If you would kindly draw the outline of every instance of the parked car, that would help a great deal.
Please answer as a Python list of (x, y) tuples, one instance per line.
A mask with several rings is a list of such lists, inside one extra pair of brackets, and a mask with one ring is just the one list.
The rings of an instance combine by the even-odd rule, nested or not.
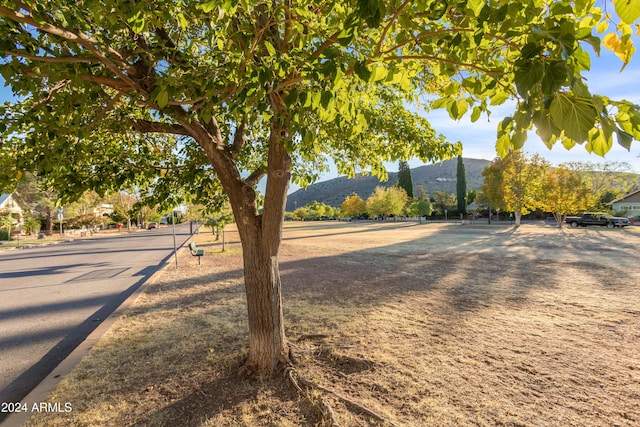
[(579, 216), (571, 216), (565, 217), (564, 222), (572, 227), (576, 227), (580, 226), (585, 227), (589, 225), (604, 226), (611, 228), (618, 227), (622, 228), (631, 224), (627, 218), (615, 217), (606, 213), (596, 212), (587, 212)]
[(628, 218), (631, 225), (640, 225), (640, 215), (636, 216)]
[(152, 222), (148, 224), (147, 229), (155, 229), (159, 228), (159, 224), (156, 222)]

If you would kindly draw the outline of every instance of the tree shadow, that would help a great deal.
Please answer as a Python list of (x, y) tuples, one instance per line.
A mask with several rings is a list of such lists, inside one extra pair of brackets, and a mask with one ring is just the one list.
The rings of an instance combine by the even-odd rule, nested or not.
[[(321, 332), (336, 333), (354, 317), (371, 315), (385, 306), (397, 306), (410, 311), (416, 322), (421, 322), (425, 338), (450, 334), (454, 326), (472, 318), (474, 314), (490, 306), (519, 307), (529, 303), (530, 293), (539, 290), (554, 290), (560, 277), (570, 268), (584, 270), (591, 280), (589, 286), (608, 286), (613, 292), (621, 292), (635, 283), (634, 272), (618, 271), (612, 279), (611, 256), (634, 260), (636, 256), (635, 244), (615, 239), (604, 230), (581, 235), (563, 230), (546, 239), (514, 229), (480, 229), (456, 227), (441, 229), (432, 235), (378, 247), (284, 261), (280, 264), (287, 330), (290, 340), (298, 333)], [(237, 377), (236, 371), (245, 355), (247, 337), (241, 254), (209, 254), (203, 258), (200, 273), (186, 279), (168, 270), (163, 279), (149, 288), (141, 300), (124, 315), (136, 326), (120, 341), (107, 341), (93, 352), (93, 357), (111, 361), (105, 374), (115, 400), (129, 395), (158, 402), (152, 410), (118, 420), (123, 425), (165, 424), (170, 425), (201, 425), (205, 420), (238, 416), (238, 408), (248, 404), (259, 408), (261, 394), (268, 390), (271, 398), (281, 401), (290, 411), (293, 405), (310, 426), (319, 421), (318, 412), (282, 380), (244, 380)], [(364, 368), (344, 364), (344, 359), (325, 360), (344, 375), (359, 374)], [(443, 248), (437, 244), (437, 233), (452, 233), (461, 237), (459, 246)], [(87, 358), (74, 372), (76, 382), (100, 365)], [(264, 424), (278, 425), (277, 414), (254, 415)], [(286, 237), (281, 250), (295, 255), (299, 247)], [(431, 310), (436, 307), (443, 313), (438, 320), (431, 320)], [(102, 392), (98, 399), (112, 399)], [(136, 366), (135, 360), (150, 364)], [(568, 257), (570, 251), (576, 252), (576, 257)], [(309, 331), (315, 326), (321, 331)]]

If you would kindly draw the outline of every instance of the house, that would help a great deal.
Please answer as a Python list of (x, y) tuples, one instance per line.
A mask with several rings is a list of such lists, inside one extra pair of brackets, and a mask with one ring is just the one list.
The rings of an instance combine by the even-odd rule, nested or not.
[(24, 211), (14, 199), (12, 194), (6, 193), (0, 195), (0, 211), (7, 211), (10, 213), (15, 214), (22, 217)]
[(8, 213), (16, 219), (17, 224), (23, 223), (22, 222), (24, 211), (14, 199), (12, 194), (8, 193), (3, 193), (5, 194), (0, 194), (0, 213)]
[(640, 215), (640, 190), (636, 190), (618, 199), (614, 200), (609, 203), (612, 207), (614, 211), (623, 213), (627, 216), (631, 216)]

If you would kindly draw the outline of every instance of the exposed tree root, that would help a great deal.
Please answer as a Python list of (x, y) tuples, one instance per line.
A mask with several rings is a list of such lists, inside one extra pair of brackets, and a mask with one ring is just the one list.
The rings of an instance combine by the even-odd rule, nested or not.
[[(332, 395), (337, 399), (385, 425), (396, 427), (394, 423), (384, 417), (371, 409), (347, 397), (340, 394), (335, 391), (311, 381), (302, 376), (292, 368), (288, 368), (286, 371), (287, 376), (294, 386), (299, 392), (307, 397), (314, 405), (318, 406), (301, 387), (300, 384), (310, 390), (319, 390)], [(326, 399), (321, 399), (322, 411), (329, 419), (329, 421), (333, 427), (339, 426), (333, 410)]]
[(330, 422), (332, 427), (340, 427), (340, 425), (337, 420), (335, 414), (335, 413), (330, 405), (327, 400), (323, 398), (324, 399), (321, 399), (322, 406), (324, 409), (324, 411), (329, 419)]

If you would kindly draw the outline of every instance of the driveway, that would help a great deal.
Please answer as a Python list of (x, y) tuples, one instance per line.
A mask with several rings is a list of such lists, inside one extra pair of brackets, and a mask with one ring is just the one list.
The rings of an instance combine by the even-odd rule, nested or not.
[[(0, 391), (0, 402), (18, 402), (25, 396), (58, 364), (130, 295), (156, 271), (173, 253), (174, 241), (171, 227), (135, 233), (85, 239), (61, 244), (13, 251), (0, 252)], [(189, 225), (176, 226), (176, 244), (179, 248), (189, 238)]]

